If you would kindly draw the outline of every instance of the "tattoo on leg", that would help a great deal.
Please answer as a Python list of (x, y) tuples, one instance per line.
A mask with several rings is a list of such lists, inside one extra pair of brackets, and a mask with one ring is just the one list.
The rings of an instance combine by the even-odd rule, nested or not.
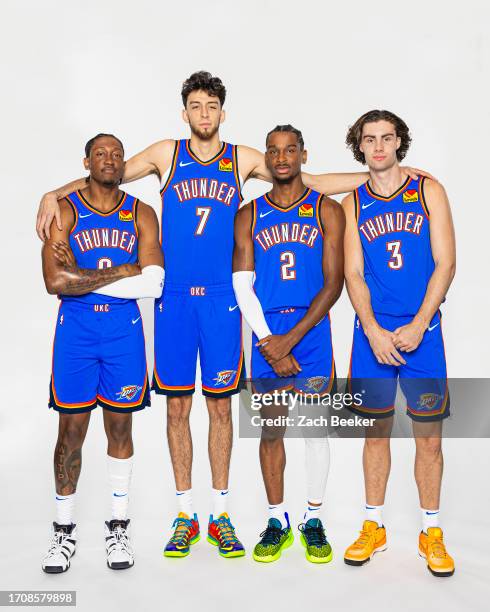
[(75, 492), (81, 469), (81, 448), (74, 449), (69, 454), (65, 445), (61, 444), (56, 447), (55, 457), (56, 488), (59, 494), (69, 495)]

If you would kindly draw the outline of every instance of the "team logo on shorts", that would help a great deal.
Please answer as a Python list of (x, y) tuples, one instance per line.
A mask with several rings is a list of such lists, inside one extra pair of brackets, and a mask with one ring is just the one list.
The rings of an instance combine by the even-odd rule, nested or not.
[(217, 377), (213, 379), (215, 381), (215, 386), (221, 385), (225, 386), (230, 383), (232, 377), (236, 374), (236, 370), (225, 370), (217, 372)]
[(442, 398), (442, 396), (438, 394), (432, 393), (426, 393), (420, 395), (419, 399), (418, 404), (421, 408), (433, 409)]
[(301, 205), (298, 210), (299, 217), (313, 217), (314, 210), (312, 204), (307, 203)]
[(230, 172), (233, 170), (232, 161), (230, 158), (224, 158), (219, 161), (219, 170), (221, 171)]
[(121, 391), (116, 393), (119, 399), (126, 399), (129, 401), (133, 399), (142, 388), (141, 386), (135, 385), (127, 385), (122, 387), (121, 386)]
[(323, 376), (317, 376), (308, 378), (305, 387), (311, 389), (318, 393), (326, 386), (328, 382), (328, 378)]
[(128, 210), (120, 210), (119, 213), (119, 220), (121, 221), (130, 222), (128, 221), (133, 221), (133, 216), (132, 211)]
[(406, 190), (403, 194), (403, 202), (406, 203), (417, 202), (418, 200), (418, 195), (417, 190), (412, 189), (410, 190)]

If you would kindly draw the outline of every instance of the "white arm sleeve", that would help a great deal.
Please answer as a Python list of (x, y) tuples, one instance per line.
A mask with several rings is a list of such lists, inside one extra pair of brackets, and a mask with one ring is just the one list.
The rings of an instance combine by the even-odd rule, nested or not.
[(271, 334), (271, 332), (265, 318), (260, 302), (253, 289), (254, 272), (248, 271), (239, 271), (232, 274), (234, 292), (240, 309), (247, 322), (260, 341)]
[(134, 276), (121, 279), (93, 291), (95, 293), (118, 298), (134, 299), (147, 298), (159, 298), (162, 294), (164, 279), (164, 269), (160, 266), (154, 265), (150, 265), (143, 268), (141, 274)]

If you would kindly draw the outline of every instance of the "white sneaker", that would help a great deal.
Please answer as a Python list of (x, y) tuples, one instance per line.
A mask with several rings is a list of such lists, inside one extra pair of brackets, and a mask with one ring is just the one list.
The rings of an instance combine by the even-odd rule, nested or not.
[(54, 533), (50, 543), (48, 551), (43, 559), (42, 566), (43, 571), (47, 573), (61, 573), (67, 571), (70, 567), (70, 559), (75, 553), (77, 537), (76, 524), (64, 525), (60, 525), (53, 521)]
[(134, 557), (132, 548), (129, 540), (128, 527), (131, 520), (120, 520), (114, 519), (109, 522), (105, 521), (105, 536), (106, 542), (107, 564), (110, 569), (126, 569), (134, 565)]

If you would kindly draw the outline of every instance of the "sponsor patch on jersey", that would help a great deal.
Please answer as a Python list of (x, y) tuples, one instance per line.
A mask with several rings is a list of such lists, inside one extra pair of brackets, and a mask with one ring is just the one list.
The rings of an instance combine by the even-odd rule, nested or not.
[(305, 386), (310, 389), (318, 393), (326, 386), (328, 382), (328, 378), (323, 376), (315, 376), (307, 379), (306, 385)]
[(221, 385), (225, 386), (230, 383), (232, 377), (236, 374), (236, 370), (223, 370), (225, 371), (221, 371), (217, 372), (217, 377), (213, 379), (215, 381), (215, 386), (217, 386)]
[(117, 399), (126, 399), (129, 401), (133, 399), (142, 388), (141, 386), (135, 385), (127, 385), (122, 387), (121, 386), (121, 391), (116, 393)]
[(314, 212), (313, 205), (308, 203), (305, 203), (300, 206), (298, 210), (299, 217), (313, 217)]
[(410, 190), (406, 190), (403, 194), (403, 202), (406, 203), (417, 202), (419, 198), (418, 199), (418, 194), (417, 190), (411, 189)]
[(119, 220), (122, 221), (127, 221), (125, 222), (133, 221), (133, 215), (131, 210), (120, 210), (119, 213)]
[(432, 393), (426, 393), (420, 395), (419, 399), (418, 404), (421, 408), (426, 408), (430, 409), (434, 408), (437, 404), (442, 398), (442, 396), (438, 394)]
[(233, 169), (232, 160), (229, 158), (222, 158), (219, 162), (219, 170), (222, 171), (231, 172)]

